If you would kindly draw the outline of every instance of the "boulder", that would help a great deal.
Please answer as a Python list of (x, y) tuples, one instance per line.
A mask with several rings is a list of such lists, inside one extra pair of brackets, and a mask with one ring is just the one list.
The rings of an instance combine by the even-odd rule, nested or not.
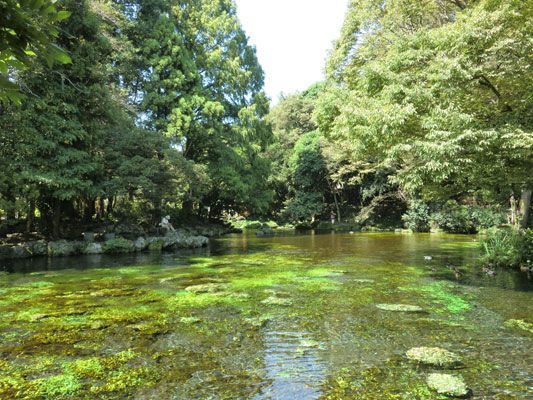
[(84, 254), (99, 254), (103, 253), (103, 249), (101, 244), (99, 243), (92, 242), (87, 245), (83, 251)]
[(146, 241), (143, 237), (138, 237), (136, 241), (134, 242), (134, 246), (136, 251), (143, 251), (148, 245)]
[(27, 244), (32, 255), (33, 256), (42, 256), (47, 255), (47, 250), (48, 252), (47, 246), (47, 242), (43, 240), (38, 240), (40, 241), (31, 241), (27, 243)]
[(12, 248), (12, 257), (15, 258), (27, 258), (32, 256), (32, 255), (29, 249), (26, 245), (22, 245), (22, 246), (17, 245)]
[(82, 246), (80, 242), (69, 242), (65, 240), (61, 240), (48, 243), (48, 256), (66, 256), (75, 255), (79, 253)]
[(428, 376), (426, 381), (429, 387), (434, 390), (441, 394), (448, 396), (455, 397), (466, 397), (470, 395), (470, 392), (462, 378), (447, 374), (433, 373)]

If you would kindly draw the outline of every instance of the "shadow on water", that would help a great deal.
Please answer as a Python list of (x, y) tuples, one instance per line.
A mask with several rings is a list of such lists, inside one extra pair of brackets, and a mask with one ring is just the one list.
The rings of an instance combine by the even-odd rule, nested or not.
[[(484, 275), (478, 262), (479, 248), (476, 237), (465, 235), (369, 233), (340, 234), (308, 232), (304, 234), (281, 233), (271, 237), (256, 237), (253, 233), (228, 236), (212, 241), (207, 249), (174, 253), (21, 260), (4, 265), (9, 273), (0, 275), (0, 369), (0, 399), (50, 399), (249, 399), (254, 400), (297, 399), (447, 399), (429, 388), (425, 379), (434, 371), (461, 377), (477, 399), (533, 399), (533, 287), (530, 275), (500, 269), (494, 278)], [(412, 347), (441, 347), (461, 356), (461, 369), (422, 365), (408, 360), (405, 353)]]

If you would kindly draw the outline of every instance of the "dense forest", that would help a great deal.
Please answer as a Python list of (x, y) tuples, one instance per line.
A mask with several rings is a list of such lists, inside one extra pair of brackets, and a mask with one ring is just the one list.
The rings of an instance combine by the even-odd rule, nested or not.
[(340, 35), (327, 58), (326, 79), (300, 93), (284, 96), (273, 108), (263, 90), (264, 74), (238, 18), (233, 0), (62, 0), (56, 1), (1, 1), (0, 12), (0, 192), (1, 234), (36, 231), (49, 236), (68, 236), (70, 228), (125, 221), (142, 226), (152, 226), (168, 213), (179, 224), (205, 220), (229, 220), (243, 214), (257, 220), (315, 226), (333, 216), (352, 227), (408, 228), (414, 231), (439, 230), (470, 233), (507, 223), (527, 228), (533, 182), (533, 41), (533, 2), (529, 0), (440, 0), (350, 1)]

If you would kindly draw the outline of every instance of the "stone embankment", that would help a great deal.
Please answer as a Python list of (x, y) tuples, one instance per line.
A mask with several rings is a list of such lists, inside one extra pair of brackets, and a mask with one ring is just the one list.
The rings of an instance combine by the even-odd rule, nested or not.
[(201, 227), (192, 229), (181, 229), (156, 236), (139, 236), (135, 239), (129, 240), (115, 233), (106, 234), (99, 240), (95, 240), (95, 235), (89, 232), (84, 235), (84, 240), (75, 241), (65, 240), (50, 241), (44, 240), (30, 241), (13, 245), (0, 245), (0, 259), (29, 258), (29, 257), (46, 256), (51, 257), (81, 255), (86, 254), (100, 254), (127, 253), (149, 251), (169, 251), (184, 248), (198, 248), (208, 245), (208, 237), (223, 235), (227, 230), (209, 227)]

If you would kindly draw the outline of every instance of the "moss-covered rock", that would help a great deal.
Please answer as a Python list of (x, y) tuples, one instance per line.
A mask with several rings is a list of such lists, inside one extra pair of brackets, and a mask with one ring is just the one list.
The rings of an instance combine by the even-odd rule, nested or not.
[(413, 348), (406, 352), (406, 356), (411, 360), (419, 362), (425, 364), (441, 367), (452, 367), (460, 364), (461, 360), (459, 356), (454, 353), (444, 349), (436, 347), (417, 347)]
[(104, 253), (129, 253), (135, 251), (135, 247), (133, 242), (120, 237), (106, 241), (102, 247)]
[(442, 394), (453, 397), (466, 397), (470, 395), (470, 392), (462, 378), (448, 374), (432, 373), (427, 378), (427, 383), (430, 388), (436, 391), (440, 394)]
[(147, 240), (148, 244), (148, 249), (151, 251), (162, 251), (164, 242), (163, 238), (155, 238), (155, 237)]
[(47, 250), (48, 255), (53, 257), (58, 256), (67, 256), (79, 254), (81, 250), (83, 243), (79, 242), (72, 242), (64, 240), (60, 240), (58, 241), (48, 242), (48, 252)]

